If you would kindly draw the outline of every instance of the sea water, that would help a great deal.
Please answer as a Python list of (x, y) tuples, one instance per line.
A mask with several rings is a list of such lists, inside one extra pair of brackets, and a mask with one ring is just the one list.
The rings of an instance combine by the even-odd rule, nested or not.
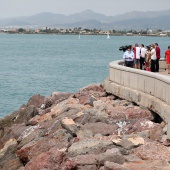
[(0, 101), (0, 117), (3, 117), (18, 109), (22, 104), (26, 104), (30, 97), (35, 94), (39, 94), (45, 96), (50, 96), (52, 92), (56, 91), (63, 92), (76, 92), (81, 88), (90, 84), (102, 83), (109, 74), (109, 63), (113, 61), (122, 59), (123, 52), (119, 51), (119, 47), (123, 45), (135, 44), (136, 42), (140, 44), (149, 45), (156, 42), (158, 43), (161, 49), (161, 54), (164, 58), (164, 52), (170, 44), (170, 37), (153, 37), (131, 36), (110, 36), (110, 39), (106, 39), (106, 36), (102, 35), (81, 35), (81, 38), (77, 35), (66, 35), (28, 34), (0, 34)]

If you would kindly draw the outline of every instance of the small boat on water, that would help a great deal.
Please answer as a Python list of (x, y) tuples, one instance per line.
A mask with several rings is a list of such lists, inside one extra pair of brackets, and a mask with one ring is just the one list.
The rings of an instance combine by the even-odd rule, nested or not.
[(78, 39), (81, 39), (80, 34), (79, 32), (79, 36)]
[(105, 39), (110, 39), (110, 36), (108, 32), (107, 34), (107, 38)]

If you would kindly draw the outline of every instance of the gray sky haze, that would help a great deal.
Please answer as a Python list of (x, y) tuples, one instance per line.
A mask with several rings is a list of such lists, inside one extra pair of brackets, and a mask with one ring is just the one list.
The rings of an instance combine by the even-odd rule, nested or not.
[(37, 14), (43, 12), (49, 12), (57, 14), (63, 14), (68, 15), (84, 11), (84, 10), (89, 9), (93, 10), (95, 12), (107, 15), (108, 16), (113, 16), (118, 14), (122, 14), (126, 12), (137, 11), (158, 11), (170, 9), (169, 4), (170, 0), (141, 0), (143, 1), (135, 0), (0, 0), (0, 18), (7, 18), (25, 16), (29, 16)]

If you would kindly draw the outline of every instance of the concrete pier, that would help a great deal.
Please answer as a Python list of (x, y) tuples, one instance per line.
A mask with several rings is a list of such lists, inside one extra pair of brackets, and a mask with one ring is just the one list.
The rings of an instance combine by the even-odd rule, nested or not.
[(164, 59), (160, 59), (160, 71), (159, 73), (155, 73), (143, 70), (136, 69), (123, 66), (124, 62), (125, 61), (115, 61), (110, 63), (109, 66), (109, 76), (108, 78), (104, 80), (104, 87), (106, 91), (106, 92), (111, 93), (119, 97), (127, 100), (132, 101), (139, 105), (146, 107), (160, 115), (167, 125), (167, 136), (169, 140), (170, 138), (170, 77), (167, 73), (165, 69), (166, 68), (166, 64)]

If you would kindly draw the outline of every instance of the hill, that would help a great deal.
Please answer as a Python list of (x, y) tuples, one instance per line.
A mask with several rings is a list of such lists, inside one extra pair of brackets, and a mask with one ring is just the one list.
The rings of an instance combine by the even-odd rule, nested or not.
[(103, 14), (97, 13), (91, 10), (86, 10), (79, 13), (72, 14), (67, 16), (62, 14), (55, 14), (46, 12), (27, 17), (20, 17), (4, 19), (0, 19), (0, 27), (12, 26), (19, 27), (47, 27), (66, 28), (83, 27), (81, 28), (95, 29), (93, 28), (100, 29), (108, 29), (125, 30), (123, 29), (130, 30), (130, 29), (137, 30), (144, 30), (148, 28), (151, 29), (159, 29), (166, 30), (170, 29), (170, 20), (169, 16), (170, 14), (170, 10), (158, 11), (152, 11), (144, 12), (134, 11), (114, 16), (107, 16)]

